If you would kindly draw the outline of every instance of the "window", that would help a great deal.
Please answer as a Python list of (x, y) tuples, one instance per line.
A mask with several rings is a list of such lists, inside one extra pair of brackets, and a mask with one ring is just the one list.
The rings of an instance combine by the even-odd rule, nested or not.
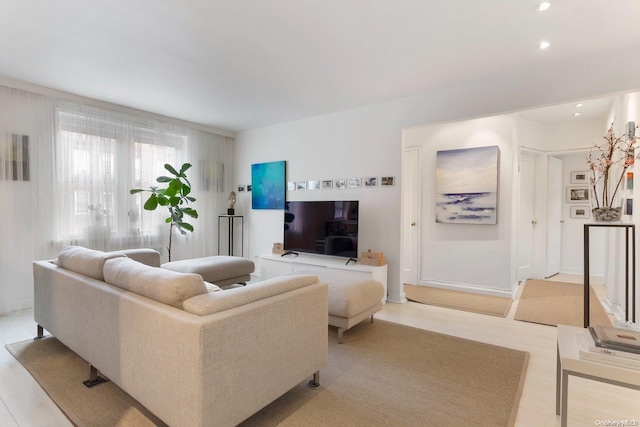
[(146, 193), (131, 195), (128, 191), (133, 188), (146, 188), (157, 184), (155, 180), (157, 176), (164, 174), (164, 163), (177, 164), (188, 137), (166, 130), (154, 128), (135, 123), (127, 123), (117, 117), (104, 117), (59, 109), (56, 113), (57, 136), (56, 141), (57, 195), (60, 217), (59, 227), (61, 240), (105, 250), (113, 247), (140, 246), (139, 238), (152, 239), (158, 236), (165, 214), (159, 211), (147, 212), (142, 209)]

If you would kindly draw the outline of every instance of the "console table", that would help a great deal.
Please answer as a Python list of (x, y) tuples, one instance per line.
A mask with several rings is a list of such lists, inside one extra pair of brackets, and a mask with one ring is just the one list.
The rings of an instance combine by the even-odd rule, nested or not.
[(221, 255), (220, 249), (221, 233), (221, 222), (225, 219), (227, 220), (228, 236), (228, 248), (227, 255), (233, 256), (235, 252), (234, 249), (234, 222), (238, 219), (240, 220), (241, 232), (241, 245), (240, 256), (244, 257), (243, 249), (243, 245), (244, 239), (243, 235), (244, 231), (243, 221), (243, 216), (239, 215), (218, 215), (218, 255)]
[[(589, 232), (591, 227), (600, 227), (625, 228), (625, 237), (626, 249), (625, 256), (626, 260), (625, 265), (625, 320), (630, 320), (629, 312), (632, 312), (632, 321), (635, 322), (636, 316), (636, 308), (635, 304), (636, 300), (636, 264), (635, 260), (636, 254), (636, 241), (635, 224), (611, 223), (590, 223), (584, 224), (584, 326), (586, 329), (589, 325), (589, 294), (590, 269), (589, 262), (589, 241), (590, 243)], [(632, 262), (632, 276), (630, 281), (630, 259)], [(632, 294), (630, 299), (630, 287)]]
[(329, 282), (344, 283), (348, 281), (354, 281), (374, 280), (383, 284), (384, 290), (382, 304), (386, 303), (387, 297), (387, 265), (375, 266), (352, 263), (346, 264), (346, 260), (337, 259), (329, 257), (304, 255), (288, 255), (283, 257), (277, 254), (266, 254), (261, 256), (261, 278), (264, 280), (279, 276), (291, 274), (309, 274), (316, 275), (322, 282)]
[(609, 364), (580, 359), (579, 354), (579, 347), (576, 337), (576, 332), (582, 332), (583, 328), (563, 325), (557, 325), (557, 367), (556, 390), (556, 414), (561, 416), (561, 427), (567, 427), (568, 380), (570, 375), (611, 384), (640, 391), (640, 370), (629, 369)]

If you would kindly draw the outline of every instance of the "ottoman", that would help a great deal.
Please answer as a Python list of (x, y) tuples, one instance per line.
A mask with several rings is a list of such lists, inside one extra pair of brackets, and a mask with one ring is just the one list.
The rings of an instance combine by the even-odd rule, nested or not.
[(229, 256), (211, 256), (207, 257), (175, 261), (162, 264), (163, 268), (177, 272), (198, 274), (202, 276), (204, 281), (209, 282), (221, 287), (239, 283), (245, 283), (251, 279), (250, 274), (254, 271), (255, 267), (254, 262), (241, 257)]
[(328, 281), (329, 292), (328, 317), (328, 324), (338, 328), (338, 343), (342, 343), (343, 332), (347, 330), (369, 317), (373, 323), (373, 314), (377, 312), (382, 306), (382, 299), (384, 295), (384, 288), (381, 282), (371, 280), (364, 280), (366, 281), (346, 282)]

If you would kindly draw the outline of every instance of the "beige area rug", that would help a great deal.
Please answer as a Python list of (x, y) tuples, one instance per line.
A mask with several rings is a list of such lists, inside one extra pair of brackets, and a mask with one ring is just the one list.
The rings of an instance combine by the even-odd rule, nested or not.
[[(416, 426), (468, 425), (479, 426), (513, 426), (524, 382), (529, 357), (529, 353), (452, 337), (376, 320), (373, 324), (365, 322), (353, 328), (344, 335), (343, 344), (338, 344), (335, 328), (329, 329), (329, 363), (320, 373), (321, 388), (309, 390), (304, 382), (244, 422), (242, 426)], [(23, 364), (74, 423), (80, 426), (136, 426), (154, 425), (157, 421), (146, 418), (143, 408), (111, 382), (87, 390), (81, 383), (88, 373), (88, 365), (53, 337), (41, 340), (11, 344), (6, 347)]]
[(506, 317), (512, 304), (512, 299), (503, 297), (484, 295), (476, 293), (457, 291), (425, 286), (409, 285), (405, 283), (404, 290), (407, 299), (415, 302), (476, 313), (501, 317)]
[[(584, 325), (584, 284), (579, 284), (531, 279), (526, 281), (520, 296), (514, 318), (516, 320), (555, 326), (559, 324), (581, 327)], [(611, 322), (593, 289), (590, 286), (590, 325), (612, 326)]]

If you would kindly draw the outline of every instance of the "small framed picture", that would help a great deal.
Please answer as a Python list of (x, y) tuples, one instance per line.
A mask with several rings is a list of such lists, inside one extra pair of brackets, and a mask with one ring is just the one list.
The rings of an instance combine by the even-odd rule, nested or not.
[(571, 184), (588, 184), (588, 171), (572, 171), (571, 174), (570, 180)]
[(363, 179), (364, 187), (377, 187), (378, 185), (378, 181), (377, 177), (366, 177), (364, 178)]
[(393, 186), (395, 185), (395, 181), (394, 177), (388, 177), (390, 176), (384, 177), (384, 175), (381, 179), (380, 185), (383, 186)]
[(250, 184), (246, 186), (247, 191), (250, 192), (252, 191), (252, 184), (251, 186)]
[(570, 216), (571, 218), (582, 219), (589, 219), (590, 217), (590, 206), (586, 205), (583, 206), (581, 205), (579, 206), (571, 206), (570, 209)]
[(245, 186), (243, 185), (239, 185), (238, 188), (238, 192), (244, 192), (245, 190)]
[(335, 188), (338, 189), (346, 189), (347, 187), (347, 183), (346, 179), (336, 179), (335, 182)]
[(324, 189), (332, 189), (333, 187), (333, 180), (322, 180), (321, 184), (321, 188)]
[(301, 191), (303, 191), (307, 189), (307, 181), (299, 181), (297, 182), (296, 183), (296, 190)]
[(633, 215), (633, 199), (631, 198), (627, 198), (626, 200), (625, 198), (624, 210), (624, 214), (627, 215)]
[(567, 203), (577, 203), (581, 202), (583, 203), (589, 201), (589, 187), (567, 187), (567, 192), (566, 199)]
[(309, 180), (307, 184), (307, 189), (310, 190), (318, 190), (320, 187), (320, 181), (313, 180)]
[(631, 190), (634, 188), (634, 181), (633, 183), (634, 172), (627, 172), (626, 175), (626, 189)]
[(287, 182), (287, 190), (290, 191), (294, 191), (296, 187), (295, 184), (295, 182), (289, 182), (291, 181)]
[(349, 181), (349, 188), (359, 188), (362, 186), (361, 182), (361, 178), (350, 178)]

